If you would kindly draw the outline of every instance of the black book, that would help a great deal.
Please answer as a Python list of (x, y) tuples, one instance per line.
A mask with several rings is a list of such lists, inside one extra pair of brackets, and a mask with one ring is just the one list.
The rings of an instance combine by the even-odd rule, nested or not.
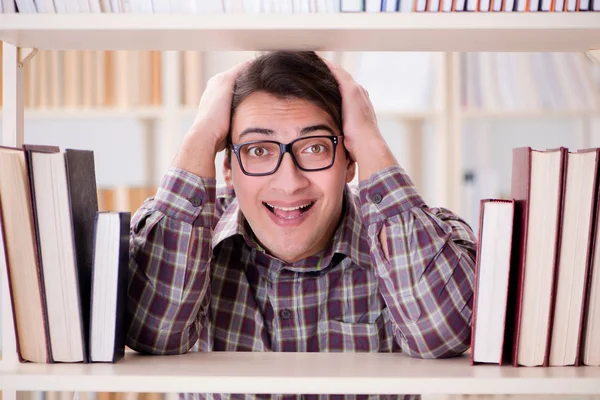
[[(90, 315), (91, 297), (90, 299), (92, 273), (94, 230), (94, 222), (98, 207), (98, 203), (94, 155), (93, 151), (85, 150), (65, 149), (65, 156), (73, 230), (73, 239), (75, 247), (77, 270), (80, 296), (82, 325), (85, 348), (88, 349), (89, 339)], [(89, 353), (85, 351), (84, 361), (89, 363)]]

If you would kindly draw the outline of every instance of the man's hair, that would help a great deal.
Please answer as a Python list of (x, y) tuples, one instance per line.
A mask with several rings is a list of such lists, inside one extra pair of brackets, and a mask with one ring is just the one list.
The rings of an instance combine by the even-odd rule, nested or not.
[[(231, 118), (233, 119), (237, 107), (250, 95), (255, 92), (263, 92), (284, 99), (292, 98), (306, 100), (321, 108), (330, 115), (339, 131), (342, 132), (342, 99), (337, 81), (325, 63), (314, 51), (275, 51), (263, 54), (256, 58), (238, 77), (235, 84), (231, 109)], [(227, 159), (231, 164), (231, 149), (228, 145), (227, 152)], [(231, 129), (229, 135), (229, 143), (231, 143)]]

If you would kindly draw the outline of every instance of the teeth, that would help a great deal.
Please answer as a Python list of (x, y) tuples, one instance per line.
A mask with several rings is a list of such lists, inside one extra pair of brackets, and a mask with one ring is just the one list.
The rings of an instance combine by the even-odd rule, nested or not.
[(307, 203), (307, 204), (295, 207), (279, 207), (269, 204), (271, 203), (266, 203), (268, 206), (274, 209), (278, 209), (284, 211), (292, 211), (307, 207), (311, 205), (312, 204), (311, 202)]

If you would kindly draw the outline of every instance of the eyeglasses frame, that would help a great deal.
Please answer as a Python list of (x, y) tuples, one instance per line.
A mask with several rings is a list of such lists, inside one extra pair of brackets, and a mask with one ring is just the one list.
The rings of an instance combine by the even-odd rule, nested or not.
[[(239, 165), (243, 173), (248, 176), (266, 176), (274, 174), (279, 168), (283, 158), (286, 153), (289, 153), (292, 160), (298, 169), (305, 172), (315, 172), (325, 170), (331, 168), (335, 162), (337, 150), (337, 146), (340, 142), (339, 138), (343, 138), (343, 135), (321, 135), (317, 136), (309, 136), (297, 138), (286, 144), (271, 140), (258, 140), (236, 144), (231, 144), (232, 149), (236, 156)], [(292, 146), (297, 142), (303, 140), (309, 139), (312, 138), (326, 138), (331, 139), (333, 146), (333, 155), (331, 163), (328, 166), (316, 169), (308, 169), (301, 167), (292, 151)], [(263, 173), (250, 173), (246, 171), (241, 160), (240, 149), (244, 146), (260, 143), (266, 143), (264, 142), (276, 144), (279, 146), (279, 158), (275, 167), (271, 172)]]

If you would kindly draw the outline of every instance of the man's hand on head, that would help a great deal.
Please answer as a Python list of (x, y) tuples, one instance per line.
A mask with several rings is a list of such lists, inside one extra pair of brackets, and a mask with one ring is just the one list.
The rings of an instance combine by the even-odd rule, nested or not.
[(342, 120), (344, 139), (343, 143), (353, 160), (358, 163), (359, 171), (359, 180), (367, 179), (374, 173), (385, 168), (398, 164), (382, 135), (378, 127), (375, 111), (368, 94), (367, 90), (358, 83), (354, 79), (347, 71), (340, 66), (326, 59), (321, 57), (328, 66), (338, 83), (342, 99)]
[(210, 78), (204, 91), (193, 124), (185, 136), (181, 146), (173, 162), (173, 166), (187, 171), (203, 178), (212, 178), (216, 177), (215, 158), (217, 153), (225, 149), (228, 133), (230, 128), (231, 106), (234, 88), (237, 77), (253, 60), (247, 60), (233, 67)]

